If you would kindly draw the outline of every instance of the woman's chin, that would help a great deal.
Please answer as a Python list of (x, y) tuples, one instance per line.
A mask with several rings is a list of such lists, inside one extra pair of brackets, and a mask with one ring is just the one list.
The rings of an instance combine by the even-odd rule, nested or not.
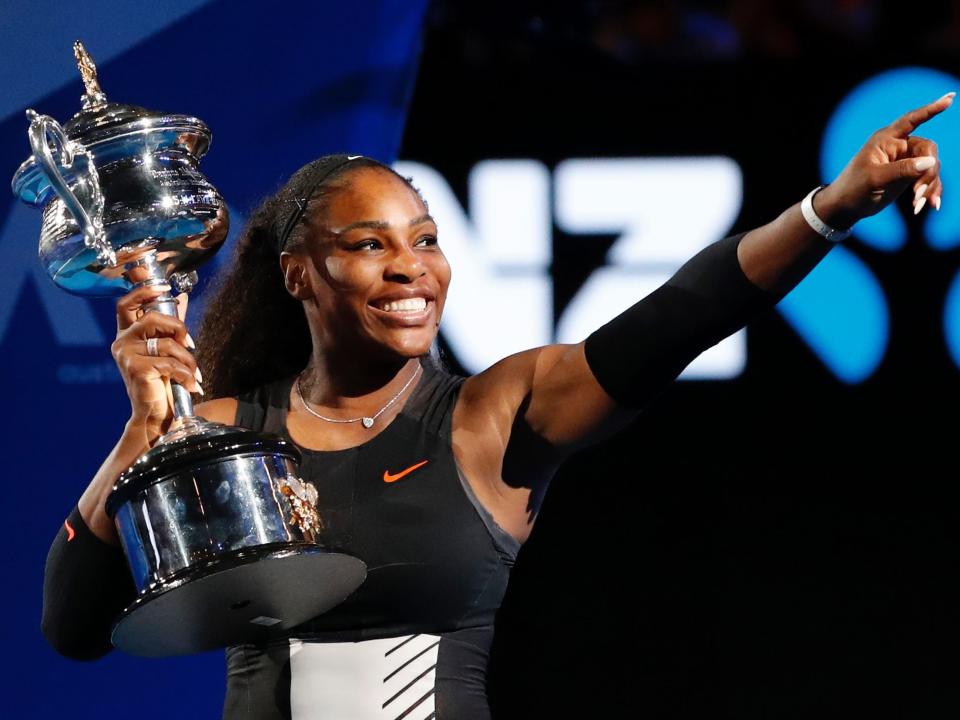
[(428, 353), (436, 337), (436, 332), (426, 332), (422, 329), (415, 333), (411, 330), (398, 333), (391, 333), (391, 337), (387, 339), (381, 346), (393, 355), (408, 359), (418, 357)]

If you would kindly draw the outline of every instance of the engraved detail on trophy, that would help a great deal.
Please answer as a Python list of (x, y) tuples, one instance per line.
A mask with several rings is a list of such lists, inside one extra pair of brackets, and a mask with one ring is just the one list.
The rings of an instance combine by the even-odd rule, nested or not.
[(299, 528), (303, 531), (305, 539), (313, 540), (315, 532), (323, 529), (322, 519), (316, 509), (318, 494), (314, 486), (291, 474), (280, 482), (280, 491), (287, 499), (291, 505), (290, 524)]
[[(361, 560), (321, 545), (323, 527), (314, 486), (298, 479), (299, 449), (287, 438), (209, 422), (195, 415), (189, 391), (172, 382), (174, 421), (169, 432), (120, 476), (106, 502), (106, 512), (115, 522), (139, 597), (119, 617), (111, 634), (114, 645), (133, 654), (157, 656), (191, 653), (240, 643), (265, 641), (334, 607), (363, 583), (367, 568)], [(229, 221), (226, 202), (198, 167), (212, 140), (209, 127), (193, 116), (154, 112), (135, 105), (107, 102), (89, 54), (78, 41), (74, 48), (86, 91), (82, 110), (62, 126), (53, 118), (28, 111), (31, 155), (11, 180), (14, 194), (42, 211), (39, 260), (53, 282), (70, 293), (86, 296), (119, 296), (138, 286), (169, 283), (175, 292), (188, 292), (197, 282), (197, 268), (212, 257), (225, 240)], [(176, 317), (176, 299), (166, 292), (143, 309)], [(255, 621), (258, 616), (278, 620), (269, 627)]]

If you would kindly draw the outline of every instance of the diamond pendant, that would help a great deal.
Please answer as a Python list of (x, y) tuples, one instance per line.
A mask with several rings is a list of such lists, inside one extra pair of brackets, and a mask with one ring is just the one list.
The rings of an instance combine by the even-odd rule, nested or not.
[(371, 417), (363, 417), (361, 422), (364, 428), (371, 428), (374, 423), (374, 419)]

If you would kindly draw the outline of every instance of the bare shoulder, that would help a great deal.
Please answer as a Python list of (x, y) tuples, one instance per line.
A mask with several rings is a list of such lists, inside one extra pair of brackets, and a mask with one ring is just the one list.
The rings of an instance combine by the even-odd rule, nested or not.
[(536, 378), (545, 365), (555, 364), (566, 350), (567, 346), (559, 345), (550, 345), (523, 351), (507, 357), (480, 373), (465, 380), (460, 392), (453, 419), (453, 434), (469, 437), (470, 445), (481, 455), (485, 455), (497, 464), (502, 460), (517, 414), (528, 400)]
[(212, 422), (217, 422), (230, 425), (234, 424), (238, 403), (237, 398), (232, 397), (214, 399), (200, 403), (195, 408), (196, 414)]
[(464, 383), (460, 395), (460, 400), (467, 414), (481, 410), (487, 412), (496, 408), (511, 410), (513, 415), (533, 387), (536, 378), (543, 375), (547, 369), (554, 366), (575, 346), (569, 345), (549, 345), (523, 351), (504, 358), (479, 374), (469, 377)]

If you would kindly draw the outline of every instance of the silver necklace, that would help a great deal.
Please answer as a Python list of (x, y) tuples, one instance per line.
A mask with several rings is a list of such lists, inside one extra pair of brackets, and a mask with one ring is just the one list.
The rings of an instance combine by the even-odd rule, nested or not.
[(376, 419), (393, 404), (405, 391), (419, 374), (421, 370), (421, 366), (419, 363), (415, 371), (402, 388), (381, 408), (376, 413), (371, 416), (363, 416), (351, 419), (340, 419), (330, 418), (322, 415), (313, 410), (306, 402), (302, 393), (301, 384), (301, 376), (297, 376), (296, 386), (299, 399), (304, 409), (311, 414), (318, 418), (328, 422), (337, 423), (348, 423), (361, 422), (364, 428), (368, 428), (372, 427)]

